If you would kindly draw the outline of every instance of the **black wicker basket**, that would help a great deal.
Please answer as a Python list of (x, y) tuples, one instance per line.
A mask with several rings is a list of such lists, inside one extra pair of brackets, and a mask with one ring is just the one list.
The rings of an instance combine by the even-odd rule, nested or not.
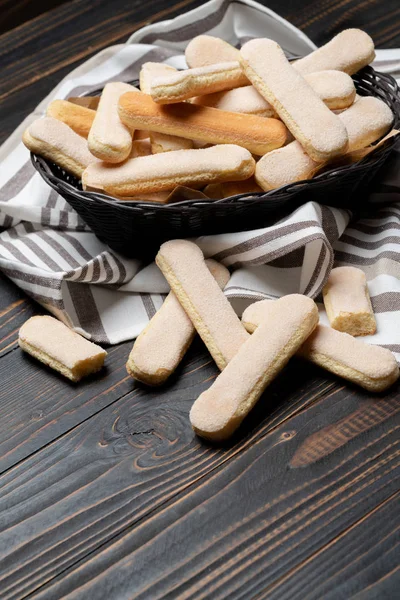
[[(170, 239), (253, 229), (271, 224), (288, 212), (309, 201), (322, 202), (331, 206), (347, 208), (357, 211), (360, 206), (365, 207), (365, 197), (369, 183), (388, 157), (399, 136), (393, 136), (358, 163), (334, 168), (324, 172), (312, 179), (290, 184), (266, 193), (243, 194), (219, 200), (188, 200), (168, 205), (147, 202), (121, 201), (100, 193), (82, 191), (81, 182), (58, 166), (36, 155), (31, 155), (33, 165), (49, 185), (68, 201), (98, 237), (116, 251), (129, 257), (150, 257), (156, 253), (161, 243)], [(400, 129), (400, 100), (398, 86), (391, 76), (377, 72), (372, 67), (366, 67), (353, 76), (358, 94), (377, 96), (389, 105), (394, 115), (394, 128)]]

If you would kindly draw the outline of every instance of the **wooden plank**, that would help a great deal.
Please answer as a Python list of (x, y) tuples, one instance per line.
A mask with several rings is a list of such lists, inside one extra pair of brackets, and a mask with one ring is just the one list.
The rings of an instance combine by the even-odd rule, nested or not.
[[(373, 417), (370, 428), (306, 467), (289, 466), (297, 450), (316, 432), (349, 418), (364, 405), (366, 421), (374, 402), (360, 391), (341, 388), (326, 394), (323, 399), (285, 415), (283, 409), (290, 410), (290, 395), (280, 393), (292, 383), (294, 405), (299, 406), (297, 379), (305, 369), (289, 370), (276, 381), (230, 447), (212, 447), (195, 438), (187, 419), (192, 401), (204, 387), (204, 370), (192, 364), (192, 376), (199, 378), (196, 385), (188, 378), (185, 386), (145, 395), (131, 393), (0, 476), (0, 523), (7, 523), (0, 537), (3, 556), (0, 563), (2, 599), (21, 598), (36, 591), (35, 598), (89, 597), (93, 600), (104, 598), (255, 598), (259, 592), (277, 584), (286, 574), (303, 563), (398, 491), (400, 470), (398, 430), (400, 426), (399, 410), (378, 424)], [(391, 403), (398, 394), (397, 388), (379, 403)], [(360, 542), (360, 556), (369, 546), (368, 539)], [(300, 389), (308, 383), (300, 380)]]
[(0, 9), (2, 17), (0, 25), (0, 34), (8, 31), (26, 22), (51, 9), (53, 9), (67, 0), (40, 0), (40, 2), (31, 2), (28, 0), (0, 0)]
[(2, 65), (2, 77), (0, 83), (0, 104), (3, 116), (0, 121), (0, 144), (52, 89), (72, 70), (105, 47), (124, 42), (134, 31), (151, 22), (173, 17), (180, 13), (202, 4), (202, 0), (181, 0), (170, 5), (163, 0), (155, 0), (149, 4), (136, 0), (127, 4), (124, 0), (115, 0), (112, 12), (108, 0), (94, 0), (90, 3), (79, 0), (74, 0), (0, 37), (0, 61)]

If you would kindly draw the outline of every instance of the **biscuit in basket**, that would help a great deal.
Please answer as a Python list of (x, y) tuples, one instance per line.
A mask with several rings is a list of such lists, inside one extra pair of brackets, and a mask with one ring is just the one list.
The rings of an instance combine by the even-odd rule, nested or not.
[(129, 91), (132, 92), (136, 90), (133, 86), (120, 82), (110, 82), (104, 87), (91, 129), (88, 138), (88, 146), (91, 153), (98, 158), (109, 163), (118, 163), (122, 162), (130, 155), (132, 144), (132, 133), (121, 121), (118, 114), (118, 101), (121, 95)]
[[(257, 115), (267, 117), (277, 116), (276, 112), (268, 101), (264, 99), (254, 86), (250, 85), (223, 92), (219, 92), (197, 97), (192, 99), (192, 103), (216, 108), (230, 112), (234, 112)], [(331, 110), (336, 109), (342, 109), (350, 106), (354, 101), (356, 95), (356, 91), (353, 80), (345, 73), (338, 71), (322, 71), (317, 73), (313, 73), (305, 76), (305, 79), (324, 102)]]
[(168, 152), (176, 150), (187, 149), (193, 149), (193, 141), (182, 137), (169, 135), (156, 132), (150, 132), (151, 147), (153, 154), (164, 152)]
[(173, 291), (209, 350), (219, 369), (224, 369), (229, 362), (235, 355), (242, 344), (248, 339), (249, 335), (244, 328), (229, 302), (205, 264), (203, 253), (198, 246), (191, 242), (184, 240), (174, 240), (164, 243), (161, 247), (156, 257), (156, 262), (163, 273)]
[(245, 44), (241, 50), (241, 56), (243, 68), (247, 76), (259, 92), (273, 107), (293, 135), (302, 145), (309, 156), (317, 162), (323, 162), (346, 151), (348, 143), (348, 139), (345, 127), (337, 115), (333, 114), (299, 73), (291, 66), (280, 47), (276, 42), (266, 39), (255, 39)]
[(199, 95), (213, 93), (246, 85), (248, 81), (243, 72), (240, 64), (237, 60), (233, 62), (218, 63), (213, 65), (190, 69), (185, 70), (161, 76), (155, 76), (150, 83), (149, 93), (154, 101), (160, 104), (168, 104), (180, 102)]
[(63, 122), (80, 135), (85, 138), (88, 137), (96, 112), (89, 108), (63, 100), (54, 100), (47, 106), (46, 115), (59, 120)]
[(265, 389), (279, 373), (316, 327), (318, 323), (318, 310), (316, 304), (310, 298), (297, 294), (293, 294), (275, 301), (268, 316), (252, 335), (238, 350), (236, 354), (208, 390), (202, 393), (193, 405), (190, 414), (190, 421), (195, 432), (200, 436), (210, 440), (221, 441), (231, 436), (256, 403)]
[(82, 178), (82, 182), (84, 190), (95, 190), (121, 197), (173, 189), (179, 185), (201, 187), (207, 183), (247, 179), (253, 175), (255, 167), (255, 161), (249, 152), (243, 147), (232, 145), (220, 145), (205, 149), (181, 150), (130, 159), (117, 166), (110, 166), (105, 163), (97, 162), (84, 171)]
[[(316, 162), (308, 156), (299, 142), (295, 141), (282, 148), (267, 154), (258, 161), (255, 176), (256, 180), (263, 190), (271, 190), (287, 184), (312, 178), (326, 164)], [(348, 151), (354, 152), (377, 140), (388, 130), (393, 120), (392, 110), (380, 99), (373, 97), (362, 97), (348, 109), (340, 113), (339, 118), (345, 126), (347, 131), (349, 142)], [(342, 157), (338, 157), (339, 162)]]
[[(135, 341), (126, 366), (129, 374), (136, 379), (150, 385), (162, 385), (176, 369), (190, 345), (195, 335), (195, 328), (172, 290), (161, 307)], [(229, 272), (224, 266), (213, 260), (209, 259), (205, 261), (208, 268), (220, 287), (223, 290), (230, 277)]]
[(102, 368), (107, 353), (99, 346), (87, 340), (53, 317), (47, 316), (34, 316), (24, 323), (19, 331), (19, 346), (26, 352), (74, 382), (78, 381), (83, 377), (96, 372)]
[(224, 62), (239, 61), (239, 51), (227, 42), (217, 37), (206, 35), (199, 35), (192, 39), (186, 47), (185, 54), (186, 62), (190, 68), (196, 68), (215, 64), (217, 62)]
[[(385, 390), (399, 378), (399, 369), (393, 354), (387, 349), (368, 344), (347, 334), (319, 324), (310, 336), (300, 348), (296, 354), (319, 366), (369, 391), (378, 392)], [(245, 310), (242, 316), (242, 322), (247, 330), (251, 333), (261, 324), (270, 311), (273, 300), (264, 300), (252, 304)]]
[(89, 151), (87, 147), (87, 141), (64, 123), (51, 117), (43, 117), (45, 118), (35, 120), (25, 131), (22, 139), (24, 144), (30, 151), (55, 163), (79, 179), (88, 165), (99, 162)]
[(332, 269), (323, 291), (323, 296), (326, 312), (332, 328), (341, 331), (348, 333), (353, 336), (370, 335), (376, 333), (376, 322), (371, 303), (365, 273), (361, 270), (354, 267), (339, 267)]
[(293, 65), (296, 70), (303, 75), (318, 71), (330, 69), (342, 71), (351, 75), (355, 73), (372, 62), (375, 58), (374, 43), (370, 36), (365, 32), (359, 29), (346, 29), (341, 32), (326, 44), (304, 57), (294, 62)]
[(287, 129), (281, 121), (252, 115), (244, 115), (222, 111), (212, 108), (195, 105), (187, 102), (169, 105), (156, 105), (148, 95), (140, 93), (126, 93), (119, 100), (119, 113), (122, 121), (131, 129), (143, 129), (183, 137), (189, 139), (215, 144), (237, 144), (246, 148), (254, 154), (261, 155), (283, 145), (286, 141)]
[(147, 62), (142, 65), (141, 70), (139, 76), (139, 83), (140, 91), (146, 94), (150, 93), (152, 81), (157, 77), (169, 75), (177, 73), (177, 69), (165, 63)]

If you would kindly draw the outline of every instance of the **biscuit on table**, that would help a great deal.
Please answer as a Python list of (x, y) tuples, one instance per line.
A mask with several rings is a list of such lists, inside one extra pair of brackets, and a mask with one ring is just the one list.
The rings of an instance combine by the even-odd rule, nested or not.
[(47, 316), (34, 316), (24, 323), (19, 331), (19, 346), (26, 352), (74, 382), (78, 381), (85, 376), (96, 372), (102, 368), (107, 353), (99, 346), (87, 340), (53, 317)]
[[(196, 331), (192, 323), (172, 290), (161, 307), (135, 341), (126, 365), (128, 373), (134, 378), (149, 385), (162, 385), (176, 369), (190, 345), (195, 335)], [(208, 269), (216, 280), (222, 290), (230, 279), (229, 271), (222, 265), (211, 259), (205, 261)]]
[(184, 240), (173, 240), (163, 244), (156, 257), (156, 262), (185, 311), (220, 369), (223, 370), (249, 336), (218, 284), (208, 269), (202, 252), (198, 246), (191, 242)]
[(361, 269), (346, 266), (332, 269), (327, 282), (323, 290), (323, 296), (326, 312), (332, 328), (349, 334), (354, 336), (369, 335), (376, 333), (376, 322), (371, 303), (365, 274)]
[(318, 310), (316, 304), (310, 298), (297, 294), (293, 294), (275, 301), (268, 316), (247, 341), (241, 345), (236, 354), (208, 390), (202, 393), (193, 405), (190, 414), (190, 421), (195, 432), (200, 436), (210, 440), (221, 441), (230, 437), (253, 407), (265, 389), (283, 368), (318, 324)]
[[(394, 356), (388, 349), (366, 343), (350, 335), (319, 324), (296, 353), (300, 356), (337, 375), (372, 392), (379, 392), (385, 390), (399, 378), (399, 369)], [(253, 333), (268, 315), (274, 300), (264, 300), (252, 304), (245, 310), (242, 316), (242, 322), (248, 332)]]

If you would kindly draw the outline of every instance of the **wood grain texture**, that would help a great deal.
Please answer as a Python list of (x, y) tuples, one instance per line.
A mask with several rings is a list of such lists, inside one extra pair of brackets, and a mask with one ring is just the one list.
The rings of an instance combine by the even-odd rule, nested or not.
[[(332, 573), (331, 590), (342, 584), (341, 567), (343, 561), (334, 559), (336, 547), (331, 544), (378, 507), (399, 490), (399, 415), (388, 426), (381, 424), (348, 443), (346, 451), (338, 450), (307, 470), (290, 468), (289, 463), (299, 444), (330, 420), (339, 420), (365, 401), (357, 392), (339, 390), (273, 427), (267, 417), (259, 426), (247, 423), (240, 439), (230, 449), (209, 447), (195, 438), (186, 420), (190, 402), (173, 397), (168, 409), (162, 397), (147, 397), (151, 407), (124, 399), (68, 436), (68, 445), (60, 440), (0, 478), (1, 490), (10, 525), (0, 542), (9, 552), (1, 565), (3, 598), (18, 598), (48, 580), (33, 597), (51, 599), (80, 597), (83, 593), (92, 599), (119, 598), (241, 599), (280, 596), (280, 580), (292, 585), (287, 598), (304, 598), (295, 573), (322, 550)], [(372, 574), (355, 560), (355, 564), (345, 563), (357, 571), (353, 582), (358, 591), (364, 589)], [(29, 478), (36, 497), (25, 500), (18, 490), (5, 495), (8, 489)], [(381, 550), (390, 555), (392, 540), (385, 533), (380, 538)], [(370, 548), (369, 538), (359, 539), (358, 557)], [(383, 564), (388, 573), (395, 565), (394, 554)], [(324, 580), (320, 575), (319, 583), (323, 588)]]
[[(400, 385), (375, 398), (296, 358), (274, 382), (230, 443), (223, 446), (207, 445), (194, 436), (187, 417), (192, 403), (218, 373), (202, 343), (197, 339), (172, 380), (159, 391), (135, 384), (126, 374), (125, 362), (131, 346), (129, 342), (109, 349), (108, 369), (76, 386), (22, 353), (17, 344), (18, 329), (29, 316), (43, 311), (0, 274), (0, 600), (21, 598), (113, 600), (201, 599), (358, 600), (393, 599), (400, 585), (398, 562), (399, 529), (400, 421)], [(160, 0), (150, 3), (122, 0), (74, 0), (0, 37), (0, 59), (4, 71), (0, 87), (0, 140), (6, 136), (70, 70), (106, 46), (125, 41), (129, 34), (146, 21), (170, 17), (201, 4), (201, 0), (172, 3)], [(398, 5), (394, 0), (293, 1), (272, 0), (265, 3), (303, 29), (318, 44), (322, 44), (341, 29), (352, 26), (365, 28), (380, 46), (399, 46)]]

